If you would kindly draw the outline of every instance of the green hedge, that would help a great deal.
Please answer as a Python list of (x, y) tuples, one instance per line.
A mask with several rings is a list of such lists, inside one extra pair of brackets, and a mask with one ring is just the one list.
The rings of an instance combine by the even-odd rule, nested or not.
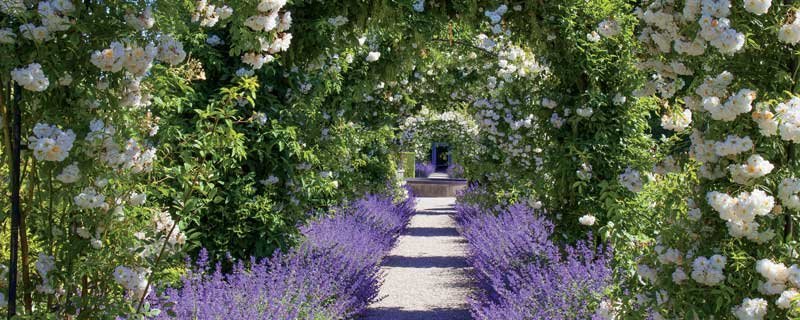
[(409, 179), (410, 178), (415, 178), (415, 163), (416, 159), (415, 152), (400, 152), (400, 158), (402, 162), (401, 166), (405, 169), (405, 178)]

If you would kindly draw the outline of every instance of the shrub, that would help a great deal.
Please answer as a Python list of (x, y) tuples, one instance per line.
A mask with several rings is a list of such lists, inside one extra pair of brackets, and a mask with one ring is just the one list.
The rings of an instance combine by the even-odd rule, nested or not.
[(416, 177), (425, 178), (429, 177), (435, 170), (435, 166), (433, 164), (427, 163), (417, 163), (415, 167), (415, 169)]
[(204, 249), (193, 268), (188, 261), (187, 265), (191, 271), (183, 279), (181, 288), (168, 288), (160, 298), (153, 301), (154, 306), (164, 311), (158, 319), (176, 317), (182, 319), (207, 319), (224, 318), (247, 319), (292, 319), (349, 318), (363, 311), (369, 303), (376, 299), (380, 282), (380, 261), (388, 252), (413, 213), (413, 198), (396, 204), (387, 196), (368, 195), (349, 206), (335, 210), (336, 214), (318, 219), (301, 228), (304, 239), (301, 245), (286, 252), (276, 252), (271, 258), (258, 261), (252, 257), (247, 264), (241, 261), (235, 263), (231, 272), (225, 273), (219, 263), (212, 271), (208, 265), (208, 256)]
[(461, 179), (465, 177), (464, 172), (464, 167), (458, 164), (453, 164), (449, 166), (448, 165), (447, 171), (446, 171), (450, 178), (457, 179)]
[(591, 318), (594, 305), (611, 281), (612, 274), (608, 264), (611, 259), (611, 252), (602, 248), (598, 249), (592, 241), (580, 241), (573, 245), (559, 246), (551, 240), (554, 227), (552, 223), (526, 206), (514, 205), (496, 215), (487, 212), (476, 207), (461, 204), (457, 205), (457, 220), (469, 245), (468, 261), (474, 268), (481, 289), (471, 297), (470, 305), (473, 316), (478, 319), (582, 319)]

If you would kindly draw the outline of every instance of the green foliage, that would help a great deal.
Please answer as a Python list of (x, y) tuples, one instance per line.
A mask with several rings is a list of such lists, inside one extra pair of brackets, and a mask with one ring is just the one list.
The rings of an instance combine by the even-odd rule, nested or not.
[(414, 178), (416, 173), (415, 171), (416, 157), (416, 152), (400, 152), (400, 157), (402, 162), (402, 166), (404, 171), (405, 178)]

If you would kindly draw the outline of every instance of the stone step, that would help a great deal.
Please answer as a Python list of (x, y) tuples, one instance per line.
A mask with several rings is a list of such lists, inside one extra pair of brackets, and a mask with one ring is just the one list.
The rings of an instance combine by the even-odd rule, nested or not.
[(407, 179), (406, 183), (410, 188), (413, 194), (418, 197), (454, 197), (458, 195), (458, 193), (466, 188), (468, 184), (467, 180), (459, 179), (433, 178), (426, 179)]

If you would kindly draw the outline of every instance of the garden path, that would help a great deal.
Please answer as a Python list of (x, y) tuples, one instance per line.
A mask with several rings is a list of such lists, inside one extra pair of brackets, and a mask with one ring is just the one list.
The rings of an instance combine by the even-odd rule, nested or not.
[(429, 179), (448, 179), (450, 178), (448, 174), (447, 173), (435, 172), (428, 176)]
[(385, 280), (380, 290), (379, 296), (382, 300), (372, 305), (366, 312), (365, 320), (460, 320), (471, 319), (466, 301), (472, 286), (468, 272), (470, 272), (466, 259), (466, 241), (458, 232), (453, 218), (455, 198), (417, 198), (417, 212), (406, 231), (400, 236), (398, 244), (383, 261), (382, 268), (385, 274)]

